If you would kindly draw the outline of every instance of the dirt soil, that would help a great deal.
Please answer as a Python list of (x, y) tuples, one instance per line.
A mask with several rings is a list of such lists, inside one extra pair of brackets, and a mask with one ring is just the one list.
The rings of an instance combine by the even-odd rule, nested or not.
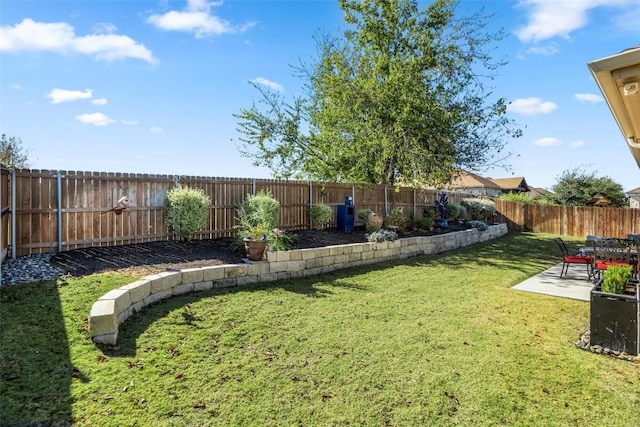
[[(96, 247), (71, 250), (58, 253), (51, 258), (50, 262), (63, 270), (65, 275), (75, 277), (106, 271), (137, 275), (148, 275), (164, 271), (227, 264), (243, 263), (245, 258), (244, 248), (237, 247), (233, 238), (220, 238), (214, 239), (183, 241), (158, 241), (107, 247)], [(332, 228), (321, 230), (303, 230), (288, 232), (293, 241), (293, 249), (311, 248), (335, 245), (366, 242), (366, 231), (359, 226), (353, 232), (347, 232)], [(465, 225), (452, 225), (446, 230), (435, 229), (427, 232), (416, 230), (400, 234), (400, 237), (440, 234), (469, 228)]]

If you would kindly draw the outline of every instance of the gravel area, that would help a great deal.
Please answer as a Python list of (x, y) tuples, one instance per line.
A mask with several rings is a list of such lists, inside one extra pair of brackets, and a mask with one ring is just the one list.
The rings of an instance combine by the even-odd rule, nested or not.
[(52, 253), (29, 255), (3, 261), (1, 266), (2, 272), (1, 285), (15, 285), (19, 284), (55, 280), (64, 274), (63, 270), (57, 266), (51, 263)]

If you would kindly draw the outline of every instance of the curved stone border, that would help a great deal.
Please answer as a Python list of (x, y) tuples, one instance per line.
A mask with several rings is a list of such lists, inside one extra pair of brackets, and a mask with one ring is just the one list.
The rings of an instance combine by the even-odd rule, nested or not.
[(95, 343), (116, 345), (119, 325), (144, 307), (170, 297), (196, 291), (261, 283), (291, 278), (312, 276), (350, 267), (427, 254), (435, 254), (494, 239), (508, 233), (506, 224), (491, 225), (485, 232), (473, 229), (433, 236), (423, 236), (400, 239), (392, 242), (362, 243), (286, 251), (266, 252), (267, 260), (253, 263), (224, 265), (164, 272), (152, 275), (110, 291), (93, 304), (89, 317), (89, 328), (92, 339)]

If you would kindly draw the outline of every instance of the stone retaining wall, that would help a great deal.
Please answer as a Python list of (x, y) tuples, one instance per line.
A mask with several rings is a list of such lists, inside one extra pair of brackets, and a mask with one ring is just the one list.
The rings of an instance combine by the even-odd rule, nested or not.
[(285, 279), (316, 275), (350, 267), (390, 260), (406, 258), (426, 254), (435, 254), (456, 249), (497, 238), (507, 233), (507, 224), (492, 225), (485, 232), (474, 229), (434, 236), (424, 236), (400, 239), (392, 242), (362, 243), (286, 251), (266, 252), (266, 261), (227, 265), (223, 265), (167, 272), (152, 275), (110, 291), (93, 304), (89, 317), (90, 334), (95, 343), (116, 345), (119, 325), (144, 307), (170, 297), (196, 291), (261, 283)]

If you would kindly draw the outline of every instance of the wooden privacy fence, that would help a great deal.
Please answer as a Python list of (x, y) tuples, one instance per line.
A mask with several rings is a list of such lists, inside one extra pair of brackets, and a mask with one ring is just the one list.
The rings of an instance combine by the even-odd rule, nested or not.
[(569, 236), (582, 237), (589, 235), (594, 235), (619, 238), (624, 238), (629, 234), (640, 234), (640, 209), (603, 207), (585, 207), (529, 204), (495, 199), (498, 222), (505, 222), (510, 230), (527, 231), (546, 233)]
[[(422, 218), (424, 209), (433, 209), (437, 191), (381, 186), (358, 186), (350, 184), (322, 183), (260, 179), (134, 174), (18, 169), (11, 174), (15, 177), (15, 203), (12, 213), (15, 219), (15, 228), (11, 234), (14, 238), (2, 243), (14, 247), (17, 256), (95, 246), (108, 246), (140, 242), (172, 239), (175, 235), (166, 227), (163, 208), (167, 192), (179, 184), (201, 189), (211, 198), (207, 226), (196, 234), (196, 238), (203, 239), (233, 236), (236, 224), (236, 206), (248, 195), (264, 189), (270, 191), (281, 204), (280, 228), (290, 230), (310, 228), (309, 210), (312, 205), (322, 203), (333, 207), (333, 226), (337, 221), (337, 206), (344, 204), (345, 196), (352, 196), (356, 211), (367, 208), (384, 215), (394, 206), (402, 207), (406, 215), (418, 219)], [(119, 214), (113, 211), (119, 199), (126, 196), (131, 200), (131, 205)], [(449, 193), (449, 201), (459, 201), (470, 194)], [(3, 232), (8, 229), (3, 215)]]

